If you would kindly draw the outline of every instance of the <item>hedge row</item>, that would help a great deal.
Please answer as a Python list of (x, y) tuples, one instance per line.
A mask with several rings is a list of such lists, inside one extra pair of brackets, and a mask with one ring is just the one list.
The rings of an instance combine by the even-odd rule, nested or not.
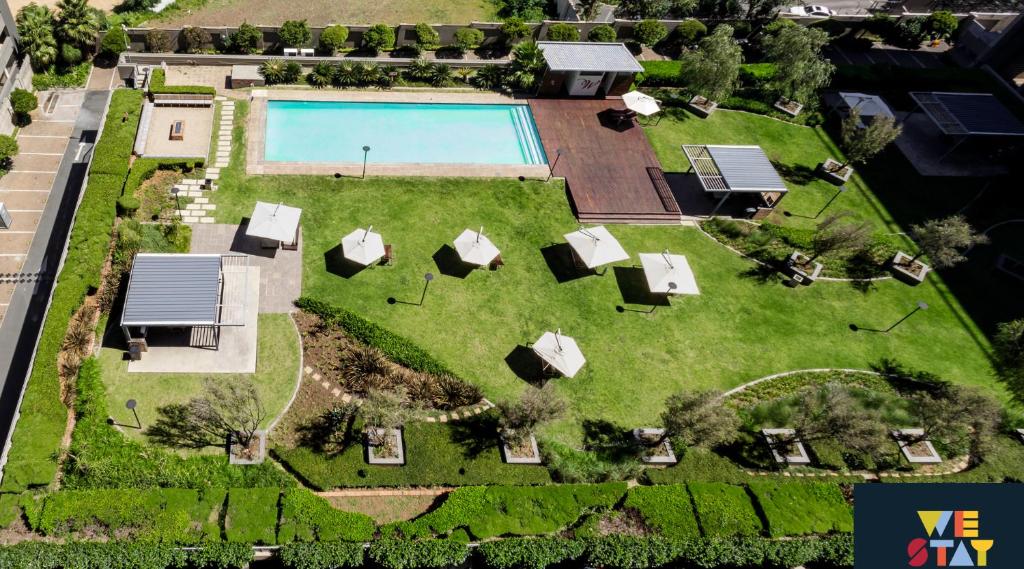
[[(644, 69), (643, 74), (637, 79), (637, 83), (645, 87), (687, 87), (681, 76), (683, 62), (678, 60), (664, 60), (660, 61), (646, 61), (640, 62)], [(746, 63), (740, 65), (740, 79), (742, 84), (749, 86), (756, 86), (773, 77), (777, 71), (773, 63)]]
[(215, 88), (206, 86), (192, 85), (166, 85), (166, 74), (164, 70), (158, 68), (153, 70), (149, 84), (149, 92), (152, 94), (194, 94), (215, 96), (216, 92)]
[(282, 496), (280, 506), (280, 519), (277, 538), (278, 543), (288, 543), (294, 541), (368, 541), (372, 539), (375, 531), (374, 521), (368, 516), (337, 510), (326, 501), (306, 489), (287, 489)]
[(198, 550), (186, 551), (167, 544), (160, 544), (132, 541), (111, 541), (107, 542), (25, 542), (9, 546), (0, 546), (0, 567), (14, 567), (38, 569), (155, 569), (171, 567), (192, 567), (196, 569), (222, 569), (246, 567), (252, 560), (253, 552), (249, 544), (209, 544)]
[(330, 324), (338, 325), (350, 335), (366, 344), (377, 348), (392, 360), (399, 364), (417, 371), (436, 374), (453, 374), (447, 367), (424, 350), (407, 339), (350, 311), (313, 298), (303, 296), (294, 302), (297, 307), (320, 317)]
[(112, 94), (107, 117), (127, 117), (127, 120), (107, 120), (94, 150), (90, 177), (79, 207), (71, 234), (67, 258), (56, 284), (50, 308), (43, 326), (34, 364), (20, 409), (20, 418), (13, 434), (9, 456), (0, 492), (20, 492), (28, 488), (45, 486), (53, 480), (57, 470), (56, 460), (65, 426), (67, 410), (60, 400), (57, 360), (70, 318), (80, 306), (86, 294), (98, 288), (115, 216), (115, 203), (128, 172), (128, 166), (141, 111), (142, 92), (119, 89)]

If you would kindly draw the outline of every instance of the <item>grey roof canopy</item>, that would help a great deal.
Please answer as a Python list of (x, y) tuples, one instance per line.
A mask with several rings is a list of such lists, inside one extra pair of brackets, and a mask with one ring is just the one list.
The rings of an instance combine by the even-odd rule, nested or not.
[(183, 326), (214, 325), (218, 323), (218, 307), (220, 300), (220, 285), (221, 255), (173, 254), (139, 254), (135, 256), (121, 321), (122, 326)]
[(789, 191), (760, 146), (723, 146), (701, 145), (683, 145), (683, 151), (690, 162), (705, 192), (772, 192), (785, 193)]
[(642, 72), (643, 68), (622, 43), (574, 42), (546, 42), (542, 41), (537, 44), (543, 52), (548, 68), (553, 71), (617, 72), (630, 73)]
[(944, 134), (955, 135), (1024, 136), (1024, 124), (992, 94), (980, 93), (920, 92), (911, 92), (910, 95), (921, 108)]

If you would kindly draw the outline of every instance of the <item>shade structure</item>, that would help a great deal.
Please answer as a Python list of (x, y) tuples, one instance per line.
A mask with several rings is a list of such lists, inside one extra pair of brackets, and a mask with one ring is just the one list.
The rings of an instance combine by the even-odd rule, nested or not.
[(302, 209), (278, 204), (273, 204), (262, 202), (257, 202), (246, 230), (247, 236), (280, 241), (286, 243), (292, 243), (296, 238)]
[(534, 343), (533, 350), (544, 362), (566, 377), (574, 377), (582, 367), (586, 361), (581, 351), (573, 338), (561, 335), (560, 330), (555, 332), (546, 332)]
[(601, 225), (589, 228), (581, 228), (564, 236), (566, 240), (586, 267), (591, 269), (606, 264), (626, 260), (630, 257), (616, 239)]
[(487, 264), (494, 260), (500, 253), (496, 246), (482, 233), (482, 227), (479, 231), (475, 231), (468, 229), (464, 231), (454, 240), (454, 244), (460, 258), (463, 262), (475, 265), (482, 266)]
[(645, 116), (651, 116), (661, 111), (660, 107), (656, 99), (650, 96), (637, 91), (632, 91), (622, 96), (622, 99), (627, 108), (634, 111), (639, 114)]
[(372, 225), (366, 229), (358, 228), (343, 238), (342, 243), (343, 254), (345, 258), (360, 265), (367, 266), (381, 259), (385, 253), (384, 243), (381, 235), (372, 231)]
[(662, 253), (641, 253), (639, 256), (650, 292), (659, 294), (696, 295), (700, 294), (695, 278), (685, 256), (681, 255), (672, 255), (666, 251)]

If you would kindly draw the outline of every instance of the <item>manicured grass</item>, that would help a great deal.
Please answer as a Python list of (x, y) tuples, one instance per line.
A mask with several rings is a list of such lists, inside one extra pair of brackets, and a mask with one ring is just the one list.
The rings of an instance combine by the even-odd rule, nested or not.
[(624, 505), (628, 508), (634, 508), (642, 515), (647, 525), (656, 530), (663, 536), (671, 538), (692, 538), (701, 536), (690, 495), (685, 485), (649, 486), (640, 486), (629, 489)]
[(280, 544), (296, 541), (322, 541), (331, 542), (340, 540), (362, 542), (372, 540), (375, 527), (374, 520), (367, 515), (337, 510), (326, 500), (303, 488), (284, 490), (281, 499), (281, 518), (278, 525), (277, 539)]
[(278, 503), (280, 495), (280, 488), (232, 488), (228, 494), (228, 504), (224, 524), (227, 540), (231, 542), (271, 545), (275, 544), (275, 530), (278, 518)]
[(316, 0), (299, 3), (284, 3), (273, 0), (209, 0), (205, 2), (189, 2), (198, 5), (185, 14), (180, 9), (158, 20), (162, 23), (171, 26), (183, 25), (236, 26), (243, 21), (259, 25), (279, 25), (286, 20), (306, 19), (312, 27), (337, 23), (346, 24), (371, 24), (382, 23), (391, 24), (424, 22), (439, 23), (468, 24), (473, 21), (489, 22), (496, 21), (497, 4), (491, 0), (396, 0), (385, 2), (370, 0), (350, 0), (343, 2)]
[[(138, 404), (136, 410), (144, 427), (154, 423), (159, 416), (157, 408), (173, 403), (184, 403), (203, 394), (203, 382), (210, 374), (192, 374), (128, 373), (128, 362), (122, 359), (124, 352), (121, 348), (104, 347), (100, 355), (103, 377), (107, 390), (108, 412), (119, 424), (135, 426), (135, 417), (125, 407), (125, 400), (135, 399)], [(299, 369), (299, 344), (293, 325), (288, 314), (260, 314), (258, 322), (258, 339), (257, 372), (253, 374), (240, 374), (250, 377), (255, 384), (267, 413), (263, 426), (267, 426), (284, 409), (295, 387)], [(126, 427), (123, 431), (132, 438), (144, 440), (140, 430)]]
[(839, 487), (832, 483), (808, 483), (804, 484), (769, 482), (751, 482), (749, 486), (750, 492), (755, 496), (766, 519), (769, 535), (773, 537), (836, 532), (853, 532), (852, 508), (847, 504)]
[(752, 502), (744, 487), (712, 482), (693, 482), (688, 484), (700, 525), (705, 536), (755, 536), (761, 533), (763, 525), (756, 512)]

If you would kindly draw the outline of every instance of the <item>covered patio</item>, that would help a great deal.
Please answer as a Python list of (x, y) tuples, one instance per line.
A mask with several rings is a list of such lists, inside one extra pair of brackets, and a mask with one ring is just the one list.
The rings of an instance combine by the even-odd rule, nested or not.
[(718, 201), (708, 215), (715, 216), (730, 197), (737, 195), (733, 202), (733, 208), (740, 206), (747, 217), (762, 219), (769, 215), (788, 192), (787, 187), (760, 146), (694, 145), (683, 145), (682, 149), (690, 165), (688, 173), (695, 173), (704, 195)]

